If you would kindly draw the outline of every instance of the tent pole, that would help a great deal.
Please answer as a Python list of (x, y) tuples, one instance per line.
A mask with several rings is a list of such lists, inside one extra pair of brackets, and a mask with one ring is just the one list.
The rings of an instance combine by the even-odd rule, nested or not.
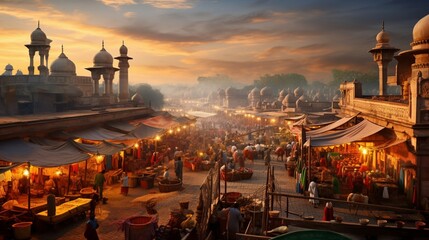
[(72, 173), (71, 169), (72, 171), (71, 164), (69, 164), (68, 180), (67, 190), (66, 194), (69, 194), (69, 191), (71, 179), (71, 171)]
[(85, 162), (85, 166), (84, 177), (85, 188), (87, 185), (87, 180), (86, 182), (87, 176), (87, 172), (88, 158)]
[[(30, 201), (31, 201), (30, 183), (30, 173), (27, 177), (27, 185), (28, 201), (28, 211), (31, 211)], [(30, 171), (30, 162), (27, 162), (28, 171)]]

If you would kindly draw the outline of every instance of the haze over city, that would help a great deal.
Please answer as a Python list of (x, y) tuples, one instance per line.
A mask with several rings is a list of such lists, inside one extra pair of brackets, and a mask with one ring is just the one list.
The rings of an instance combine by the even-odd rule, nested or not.
[(76, 65), (77, 74), (87, 76), (91, 74), (84, 68), (92, 66), (93, 56), (102, 48), (101, 43), (104, 39), (106, 50), (114, 57), (119, 55), (119, 48), (124, 41), (129, 50), (128, 55), (134, 58), (130, 63), (129, 75), (131, 84), (144, 83), (155, 84), (195, 83), (199, 76), (227, 75), (233, 80), (249, 84), (264, 74), (295, 73), (304, 75), (308, 81), (318, 80), (323, 82), (331, 80), (331, 70), (336, 69), (360, 71), (376, 71), (377, 67), (368, 51), (375, 45), (375, 36), (381, 29), (383, 19), (391, 40), (391, 45), (402, 50), (410, 49), (413, 25), (427, 13), (427, 2), (390, 0), (376, 1), (342, 1), (336, 0), (320, 1), (246, 0), (39, 0), (32, 1), (17, 0), (0, 0), (0, 42), (2, 46), (0, 53), (0, 64), (4, 66), (9, 63), (26, 74), (29, 63), (28, 50), (24, 45), (30, 43), (30, 35), (40, 22), (40, 27), (52, 41), (49, 62), (50, 64), (60, 55), (63, 44), (65, 53)]

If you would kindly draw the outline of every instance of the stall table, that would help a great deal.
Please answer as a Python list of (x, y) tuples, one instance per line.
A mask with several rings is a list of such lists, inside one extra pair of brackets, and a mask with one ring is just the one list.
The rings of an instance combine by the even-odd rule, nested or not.
[(64, 203), (57, 206), (56, 208), (56, 212), (55, 216), (48, 216), (48, 212), (47, 210), (37, 213), (36, 216), (38, 220), (51, 224), (56, 224), (75, 216), (81, 214), (83, 214), (90, 209), (90, 205), (91, 199), (85, 198), (77, 198), (77, 199), (70, 201)]
[[(47, 202), (46, 198), (32, 198), (30, 204), (30, 211), (35, 214), (39, 212), (43, 211), (47, 209)], [(26, 201), (20, 200), (21, 203), (15, 204), (14, 203), (13, 208), (14, 210), (23, 211), (27, 211), (28, 209), (28, 202)], [(57, 205), (61, 204), (65, 202), (65, 198), (63, 197), (55, 197), (56, 205)]]

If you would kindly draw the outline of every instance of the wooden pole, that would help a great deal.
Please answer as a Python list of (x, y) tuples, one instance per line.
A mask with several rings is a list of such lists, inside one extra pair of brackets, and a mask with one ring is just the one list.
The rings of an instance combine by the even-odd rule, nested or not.
[(263, 232), (266, 231), (267, 227), (267, 220), (269, 205), (268, 190), (270, 174), (270, 166), (268, 166), (267, 171), (266, 183), (265, 194), (264, 209), (263, 213), (262, 226), (263, 229), (262, 230)]
[(69, 194), (69, 191), (71, 179), (71, 171), (72, 173), (71, 169), (72, 171), (71, 165), (71, 163), (69, 166), (68, 179), (67, 191), (66, 194)]
[(31, 198), (30, 183), (30, 162), (27, 162), (27, 166), (29, 173), (29, 175), (27, 177), (27, 185), (28, 201), (28, 211), (31, 211)]
[(85, 165), (84, 178), (84, 184), (86, 188), (87, 185), (87, 173), (88, 159), (85, 161)]

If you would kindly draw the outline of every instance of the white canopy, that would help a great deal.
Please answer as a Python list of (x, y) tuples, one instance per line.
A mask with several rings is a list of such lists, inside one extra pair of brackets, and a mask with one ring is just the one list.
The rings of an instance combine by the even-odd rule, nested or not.
[(313, 136), (330, 131), (343, 125), (347, 123), (351, 120), (355, 118), (357, 115), (357, 114), (350, 117), (346, 117), (342, 118), (337, 121), (330, 124), (322, 127), (318, 129), (306, 132), (306, 136)]
[(304, 145), (305, 146), (317, 147), (324, 146), (331, 146), (336, 145), (353, 142), (360, 140), (364, 138), (372, 135), (384, 129), (384, 127), (378, 125), (371, 122), (367, 120), (363, 120), (363, 121), (347, 129), (329, 133), (323, 133), (316, 135), (311, 136), (307, 136), (307, 140)]

